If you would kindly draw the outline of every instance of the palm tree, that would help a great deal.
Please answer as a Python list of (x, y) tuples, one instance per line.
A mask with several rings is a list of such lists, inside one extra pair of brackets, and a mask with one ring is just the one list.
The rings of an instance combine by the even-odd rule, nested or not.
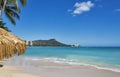
[(0, 0), (0, 8), (1, 12), (0, 10), (1, 14), (0, 12), (1, 18), (3, 13), (4, 13), (9, 20), (10, 20), (13, 25), (16, 25), (15, 19), (19, 19), (20, 17), (19, 18), (20, 10), (19, 4), (20, 2), (22, 6), (25, 6), (27, 2), (27, 0)]
[(4, 26), (7, 24), (2, 21), (0, 21), (0, 28), (1, 28), (9, 32), (12, 32), (7, 28), (9, 27)]
[[(19, 16), (20, 12), (20, 8), (18, 4), (21, 3), (23, 7), (24, 6), (25, 6), (27, 2), (27, 0), (0, 0), (0, 61), (5, 60), (3, 59), (7, 59), (13, 56), (17, 53), (19, 54), (17, 55), (21, 55), (25, 52), (26, 48), (26, 42), (23, 40), (14, 35), (7, 31), (6, 30), (8, 30), (7, 26), (6, 28), (5, 25), (5, 24), (2, 19), (2, 14), (4, 13), (8, 18), (14, 25), (16, 24), (15, 20), (17, 17), (17, 19), (21, 18)], [(4, 65), (0, 65), (0, 67), (2, 66)], [(5, 30), (3, 29), (7, 29)]]

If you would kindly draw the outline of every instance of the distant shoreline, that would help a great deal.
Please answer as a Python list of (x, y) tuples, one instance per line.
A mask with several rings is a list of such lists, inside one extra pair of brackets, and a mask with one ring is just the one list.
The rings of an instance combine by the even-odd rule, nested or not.
[[(79, 46), (79, 48), (120, 48), (120, 46)], [(66, 45), (68, 46), (26, 46), (29, 47), (73, 47), (70, 45)], [(77, 48), (76, 46), (75, 48)]]
[(48, 40), (38, 40), (28, 41), (26, 42), (27, 46), (71, 46), (60, 42), (55, 39), (50, 39)]

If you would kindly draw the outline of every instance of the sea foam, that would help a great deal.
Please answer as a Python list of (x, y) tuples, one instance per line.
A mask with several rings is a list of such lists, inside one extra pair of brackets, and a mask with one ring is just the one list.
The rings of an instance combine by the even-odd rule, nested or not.
[(90, 64), (80, 62), (76, 62), (73, 60), (69, 60), (61, 58), (25, 58), (27, 59), (23, 59), (26, 60), (38, 61), (42, 61), (40, 60), (45, 61), (52, 62), (60, 64), (65, 64), (78, 66), (82, 66), (91, 67), (101, 70), (106, 70), (116, 72), (120, 72), (120, 69), (116, 68), (114, 68), (102, 66)]

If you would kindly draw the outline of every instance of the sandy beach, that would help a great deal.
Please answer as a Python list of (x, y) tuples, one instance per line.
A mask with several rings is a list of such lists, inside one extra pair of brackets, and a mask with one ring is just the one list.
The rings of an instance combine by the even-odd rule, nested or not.
[(40, 69), (33, 69), (32, 67), (28, 69), (29, 68), (18, 67), (5, 65), (4, 67), (0, 68), (0, 77), (120, 77), (120, 72), (115, 72), (106, 70), (102, 70), (91, 67), (82, 66), (78, 66), (65, 64), (61, 64), (45, 61), (40, 61), (40, 65), (36, 67)]
[(23, 72), (22, 73), (22, 69), (16, 67), (10, 66), (2, 66), (4, 67), (0, 67), (0, 77), (39, 77), (41, 76), (37, 76)]

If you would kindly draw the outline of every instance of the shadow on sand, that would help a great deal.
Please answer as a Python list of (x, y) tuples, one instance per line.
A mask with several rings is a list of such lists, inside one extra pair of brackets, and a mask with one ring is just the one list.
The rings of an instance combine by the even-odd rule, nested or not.
[(0, 68), (4, 66), (0, 64)]

